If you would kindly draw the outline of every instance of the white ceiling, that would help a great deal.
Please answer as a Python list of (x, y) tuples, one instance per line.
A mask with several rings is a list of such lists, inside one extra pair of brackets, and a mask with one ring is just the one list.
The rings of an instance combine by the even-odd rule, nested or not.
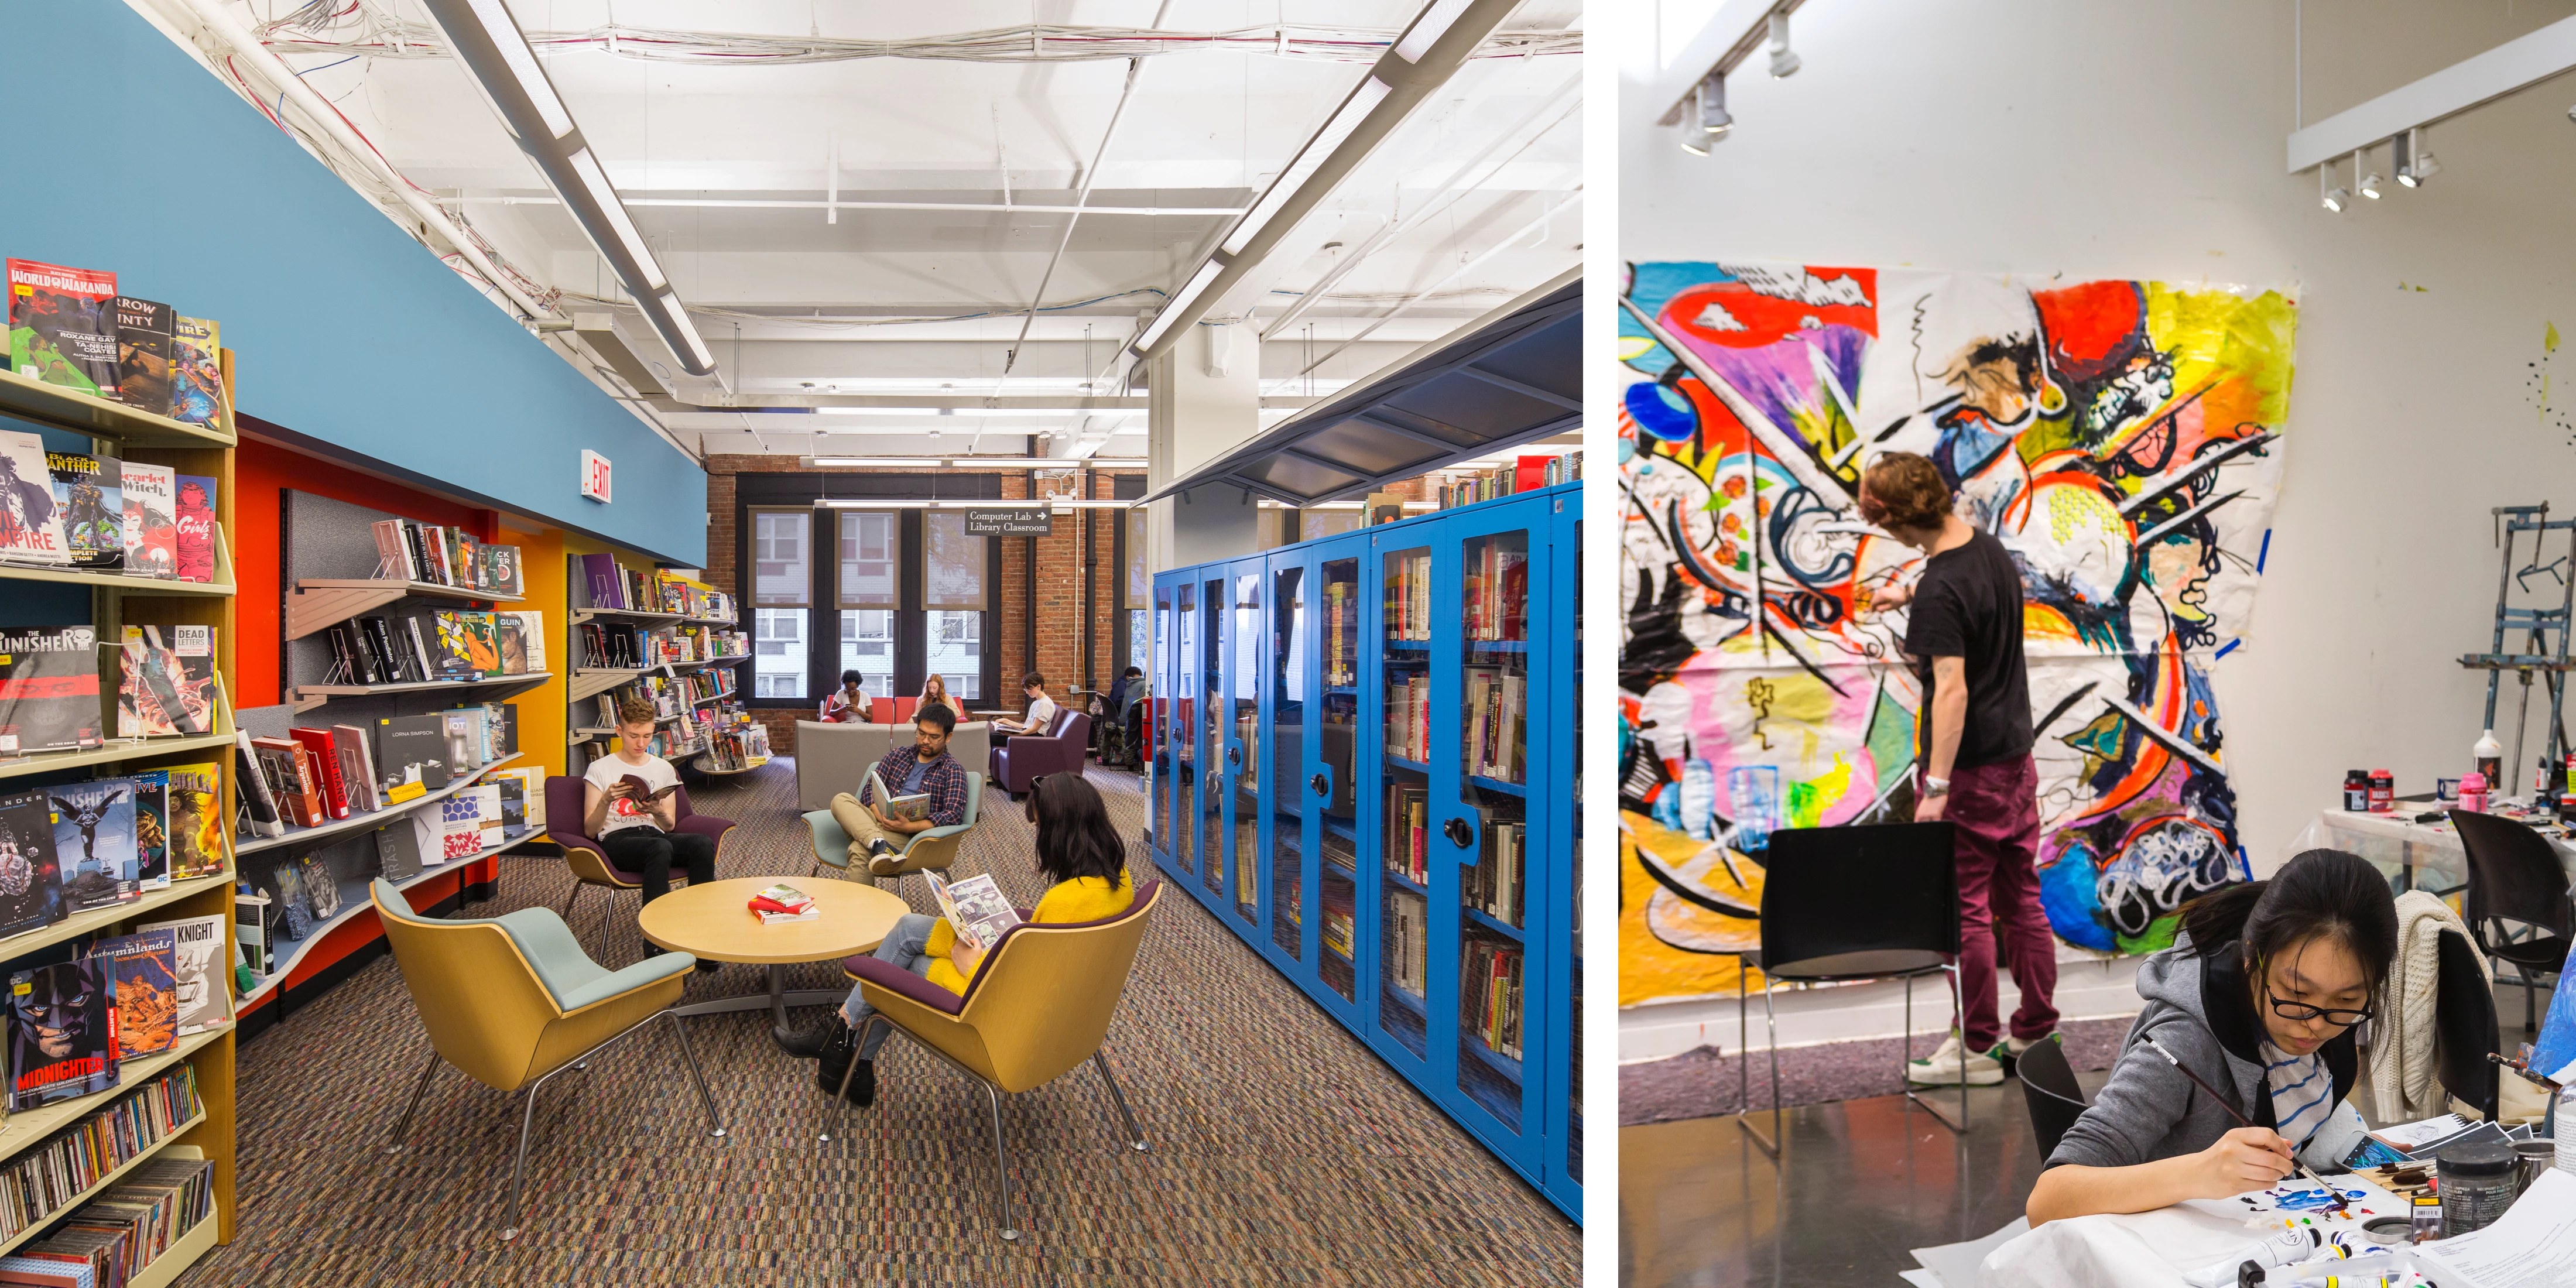
[[(1121, 351), (1140, 321), (1200, 260), (1230, 211), (1247, 205), (1341, 101), (1423, 0), (1171, 0), (1159, 30), (1183, 51), (1147, 56), (1121, 130), (1103, 162), (1084, 213), (1007, 383), (1003, 365), (1070, 216), (1022, 207), (1070, 206), (1128, 76), (1126, 57), (1072, 59), (1156, 18), (1145, 0), (966, 1), (916, 7), (828, 0), (510, 0), (512, 10), (718, 359), (724, 386), (678, 384), (692, 402), (860, 393), (1124, 393)], [(1528, 0), (1501, 28), (1512, 57), (1479, 57), (1438, 93), (1215, 313), (1267, 323), (1389, 221), (1440, 208), (1372, 253), (1261, 352), (1265, 395), (1327, 394), (1572, 265), (1580, 243), (1579, 0)], [(227, 12), (261, 36), (411, 181), (433, 192), (537, 287), (563, 292), (562, 310), (618, 296), (617, 284), (454, 61), (418, 47), (442, 42), (418, 0), (234, 0)], [(639, 411), (701, 451), (956, 452), (974, 418)], [(1077, 427), (1107, 455), (1142, 455), (1142, 416), (984, 420), (982, 450), (1017, 450), (1021, 433)], [(845, 57), (861, 41), (915, 41), (909, 56)], [(967, 209), (821, 209), (835, 187), (840, 203), (922, 203)], [(1418, 296), (1402, 315), (1336, 354), (1373, 319)], [(670, 366), (669, 353), (645, 339), (637, 355)]]

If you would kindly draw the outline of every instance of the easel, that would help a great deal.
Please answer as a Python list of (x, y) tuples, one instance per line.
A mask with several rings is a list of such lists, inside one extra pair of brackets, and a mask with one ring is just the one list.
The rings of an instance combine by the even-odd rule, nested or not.
[[(2508, 775), (2531, 771), (2524, 757), (2532, 671), (2542, 672), (2549, 697), (2550, 715), (2544, 734), (2548, 763), (2554, 767), (2565, 764), (2567, 741), (2561, 716), (2564, 694), (2562, 678), (2571, 665), (2569, 630), (2572, 608), (2576, 608), (2576, 576), (2571, 576), (2571, 561), (2576, 561), (2576, 519), (2549, 520), (2547, 502), (2536, 506), (2497, 507), (2492, 510), (2502, 553), (2493, 641), (2489, 653), (2462, 655), (2461, 665), (2490, 672), (2483, 728), (2494, 729), (2498, 693), (2503, 671), (2514, 670), (2521, 683), (2512, 758), (2505, 767)], [(2546, 573), (2561, 584), (2561, 600), (2556, 608), (2512, 608), (2509, 600), (2517, 584), (2528, 593), (2530, 577)], [(2514, 553), (2515, 538), (2522, 533), (2534, 534), (2529, 562), (2517, 570)], [(2558, 559), (2543, 562), (2551, 533), (2565, 534), (2567, 543)], [(2507, 653), (2507, 634), (2516, 629), (2527, 631), (2524, 653)], [(2501, 796), (2500, 784), (2489, 784)]]

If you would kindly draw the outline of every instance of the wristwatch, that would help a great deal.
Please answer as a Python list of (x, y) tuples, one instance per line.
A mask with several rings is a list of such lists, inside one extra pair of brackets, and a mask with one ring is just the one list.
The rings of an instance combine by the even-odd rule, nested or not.
[(1926, 775), (1923, 780), (1924, 786), (1924, 795), (1933, 797), (1944, 796), (1950, 792), (1950, 780)]

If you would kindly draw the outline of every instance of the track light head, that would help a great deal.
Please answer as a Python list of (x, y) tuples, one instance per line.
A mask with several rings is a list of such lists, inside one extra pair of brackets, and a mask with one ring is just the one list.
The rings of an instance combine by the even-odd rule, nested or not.
[[(1790, 47), (1789, 20), (1787, 12), (1775, 10), (1768, 15), (1769, 73), (1775, 79), (1785, 78), (1802, 69), (1803, 61)], [(2571, 115), (2576, 115), (2576, 109), (2571, 109)]]
[(2374, 171), (2366, 175), (2360, 182), (2358, 192), (2362, 197), (2375, 200), (2382, 196), (2383, 178)]
[(1711, 74), (1700, 83), (1696, 92), (1697, 114), (1697, 128), (1711, 142), (1730, 131), (1734, 121), (1726, 106), (1726, 88), (1723, 74)]
[(2318, 167), (2321, 205), (2329, 212), (2341, 213), (2350, 200), (2350, 192), (2333, 182), (2333, 162)]
[(2368, 168), (2367, 150), (2355, 150), (2352, 156), (2353, 172), (2357, 189), (2362, 197), (2375, 200), (2379, 198), (2384, 181), (2379, 174)]

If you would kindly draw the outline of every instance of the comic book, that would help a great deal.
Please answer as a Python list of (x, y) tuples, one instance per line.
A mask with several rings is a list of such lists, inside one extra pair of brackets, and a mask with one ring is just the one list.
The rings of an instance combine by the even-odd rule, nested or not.
[(170, 772), (161, 768), (135, 774), (136, 844), (138, 859), (138, 881), (144, 891), (169, 887), (168, 799)]
[(110, 399), (117, 397), (117, 342), (112, 302), (117, 293), (115, 273), (65, 267), (11, 258), (6, 261), (9, 296), (10, 365), (19, 375)]
[(42, 438), (36, 433), (0, 430), (0, 561), (45, 565), (69, 565), (71, 556), (60, 507), (56, 502)]
[(219, 913), (139, 926), (139, 933), (167, 932), (172, 936), (175, 959), (175, 1033), (181, 1037), (219, 1026), (232, 1020), (231, 957), (232, 928), (230, 918)]
[(166, 864), (167, 880), (186, 880), (220, 874), (225, 869), (227, 822), (220, 800), (220, 765), (213, 763), (173, 765), (165, 770), (167, 778), (168, 847)]
[(123, 533), (126, 573), (164, 579), (176, 579), (175, 473), (171, 468), (124, 461), (121, 465), (125, 519)]
[(176, 512), (175, 545), (178, 580), (202, 584), (213, 582), (216, 566), (214, 526), (219, 485), (214, 476), (176, 475)]
[(111, 300), (110, 311), (115, 329), (117, 361), (117, 399), (126, 405), (156, 416), (167, 416), (171, 405), (171, 364), (174, 316), (170, 306), (118, 295)]
[(161, 928), (97, 941), (88, 956), (106, 963), (102, 975), (113, 983), (110, 992), (120, 1059), (140, 1058), (167, 1050), (175, 1043), (179, 1008), (177, 1000), (178, 970), (173, 931)]
[(113, 982), (102, 959), (91, 957), (15, 972), (10, 976), (8, 1111), (13, 1114), (58, 1101), (109, 1090), (118, 1084), (120, 1059), (113, 1004)]
[(53, 844), (54, 827), (48, 792), (35, 790), (0, 797), (0, 937), (17, 935), (64, 919), (60, 890), (60, 873)]
[(134, 782), (126, 777), (54, 785), (47, 790), (53, 811), (53, 844), (63, 872), (66, 911), (75, 914), (140, 898)]
[(437, 610), (433, 615), (439, 644), (432, 658), (433, 678), (448, 680), (477, 678), (485, 673), (485, 657), (477, 657), (476, 638), (469, 622), (470, 611)]
[(173, 385), (170, 418), (192, 424), (217, 424), (222, 419), (223, 391), (220, 362), (220, 327), (215, 321), (183, 317), (174, 318), (172, 352)]
[(112, 457), (50, 452), (46, 456), (57, 517), (62, 524), (71, 564), (90, 569), (115, 569), (123, 566), (123, 515), (121, 462)]
[(483, 677), (496, 677), (507, 673), (500, 651), (494, 613), (478, 611), (462, 614), (468, 634), (469, 655)]
[(0, 633), (0, 756), (59, 749), (96, 747), (105, 741), (99, 709), (99, 668), (94, 631), (88, 625)]
[(125, 626), (120, 661), (118, 737), (140, 737), (212, 733), (217, 709), (215, 627), (182, 625), (167, 627)]

